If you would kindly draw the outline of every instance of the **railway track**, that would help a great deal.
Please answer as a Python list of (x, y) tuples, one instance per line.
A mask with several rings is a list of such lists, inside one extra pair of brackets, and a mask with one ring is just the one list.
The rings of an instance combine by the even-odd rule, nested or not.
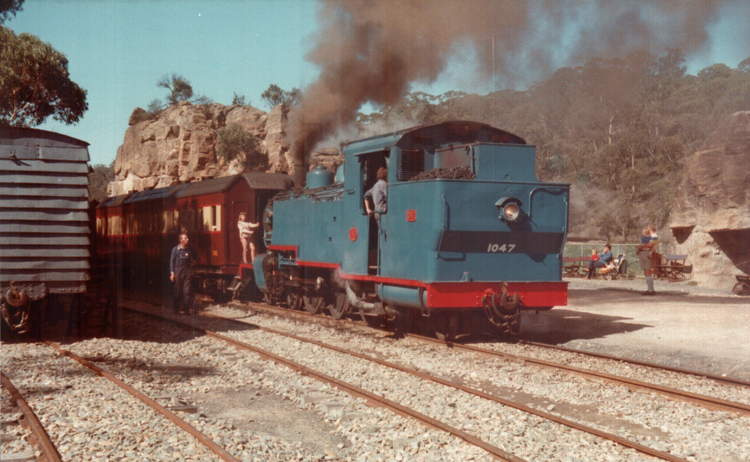
[[(58, 460), (73, 461), (130, 460), (238, 461), (184, 421), (147, 396), (92, 362), (72, 353), (51, 342), (18, 345), (22, 348), (3, 348), (4, 370), (10, 371), (38, 417), (39, 427), (50, 436), (50, 441), (43, 445), (43, 455), (37, 460), (48, 462)], [(194, 446), (196, 441), (206, 443), (206, 450)], [(74, 348), (80, 348), (81, 342), (70, 344)], [(3, 451), (2, 461), (11, 456)], [(157, 412), (166, 417), (162, 420)], [(210, 452), (216, 450), (216, 456)]]
[[(186, 329), (196, 330), (209, 337), (223, 341), (239, 349), (250, 351), (255, 353), (266, 359), (288, 367), (304, 375), (312, 377), (329, 384), (357, 398), (362, 398), (366, 400), (373, 406), (386, 408), (398, 415), (415, 419), (426, 426), (444, 431), (484, 450), (499, 460), (510, 462), (521, 462), (525, 460), (518, 457), (469, 433), (430, 417), (414, 409), (402, 405), (396, 402), (368, 391), (362, 388), (317, 371), (286, 358), (244, 342), (239, 341), (228, 336), (224, 335), (173, 319), (137, 310), (132, 310), (140, 314), (181, 326)], [(225, 321), (230, 319), (215, 317)], [(259, 328), (267, 332), (271, 330)]]
[(518, 343), (522, 345), (527, 345), (557, 351), (562, 351), (581, 355), (593, 358), (598, 358), (620, 362), (655, 369), (709, 379), (721, 383), (750, 387), (750, 382), (748, 381), (691, 370), (683, 368), (678, 368), (641, 361), (618, 357), (610, 355), (585, 351), (581, 350), (543, 343), (520, 340)]
[[(665, 460), (685, 460), (671, 454), (645, 446), (633, 441), (587, 426), (566, 418), (490, 394), (481, 390), (454, 383), (431, 374), (415, 371), (407, 367), (342, 348), (312, 339), (303, 337), (297, 335), (268, 328), (260, 327), (261, 330), (274, 335), (281, 335), (302, 342), (348, 355), (413, 375), (423, 380), (428, 380), (441, 385), (451, 387), (484, 399), (520, 410), (577, 430), (586, 432), (601, 438), (605, 438), (627, 447), (634, 449), (646, 454)], [(722, 410), (735, 409), (735, 407), (722, 403)], [(216, 317), (222, 321), (243, 322), (227, 318)], [(702, 401), (696, 397), (691, 398), (695, 400)], [(716, 401), (709, 398), (709, 402)], [(308, 347), (300, 347), (304, 349)]]
[(53, 348), (61, 355), (68, 357), (112, 382), (122, 389), (153, 409), (192, 436), (221, 459), (228, 462), (240, 462), (240, 460), (233, 456), (222, 447), (206, 435), (165, 407), (161, 405), (155, 400), (141, 392), (119, 378), (89, 361), (69, 351), (62, 348), (53, 342), (47, 341), (46, 344)]
[(39, 447), (41, 452), (41, 457), (47, 462), (62, 462), (62, 459), (56, 447), (52, 441), (49, 435), (42, 425), (34, 412), (23, 397), (5, 374), (0, 371), (0, 378), (2, 382), (2, 387), (9, 393), (16, 404), (23, 414), (23, 425), (30, 429), (35, 445)]
[[(698, 404), (712, 410), (736, 412), (745, 415), (750, 415), (750, 405), (726, 400), (634, 379), (595, 370), (582, 368), (529, 356), (523, 356), (465, 344), (452, 342), (410, 333), (408, 337), (424, 342), (446, 346), (454, 349), (469, 351), (492, 357), (559, 370), (578, 375), (622, 385), (635, 389), (656, 393), (672, 399)], [(667, 367), (645, 362), (636, 361), (545, 344), (521, 341), (520, 344), (556, 351), (566, 352), (584, 356), (649, 368), (653, 370), (666, 371), (709, 379), (721, 384), (744, 387), (750, 389), (750, 382), (682, 369)], [(329, 318), (319, 315), (313, 315), (299, 311), (293, 311), (261, 304), (254, 303), (250, 305), (255, 309), (277, 314), (290, 314), (296, 317), (319, 320), (326, 323), (332, 322)], [(365, 324), (348, 320), (345, 322), (365, 328), (374, 328)]]

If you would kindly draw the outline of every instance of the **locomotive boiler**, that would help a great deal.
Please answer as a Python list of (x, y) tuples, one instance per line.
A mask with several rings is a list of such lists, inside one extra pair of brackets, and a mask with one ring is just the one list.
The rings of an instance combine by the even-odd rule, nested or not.
[[(345, 162), (336, 174), (319, 167), (308, 172), (306, 188), (287, 191), (277, 195), (265, 210), (263, 218), (267, 251), (258, 255), (253, 263), (255, 281), (268, 302), (315, 312), (326, 308), (336, 319), (357, 312), (368, 322), (378, 323), (387, 318), (402, 324), (417, 316), (429, 320), (439, 334), (450, 336), (485, 330), (506, 333), (518, 333), (521, 310), (545, 310), (567, 304), (567, 283), (561, 277), (562, 251), (567, 229), (569, 184), (539, 182), (535, 174), (535, 148), (518, 136), (482, 123), (457, 121), (412, 128), (349, 143), (344, 149)], [(373, 186), (379, 168), (387, 168), (387, 208), (376, 219), (366, 213), (365, 192)]]

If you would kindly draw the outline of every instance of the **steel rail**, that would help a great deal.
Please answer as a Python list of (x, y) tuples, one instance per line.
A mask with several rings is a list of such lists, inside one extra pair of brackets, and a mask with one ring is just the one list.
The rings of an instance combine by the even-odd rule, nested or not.
[[(253, 327), (272, 334), (284, 336), (302, 342), (318, 346), (378, 364), (410, 374), (423, 380), (427, 380), (471, 394), (557, 423), (574, 429), (601, 437), (648, 455), (672, 462), (687, 462), (683, 459), (672, 455), (626, 439), (619, 436), (584, 425), (571, 420), (506, 399), (426, 373), (410, 369), (401, 365), (339, 347), (316, 340), (238, 320), (208, 313), (202, 313), (203, 316)], [(243, 342), (199, 328), (195, 328), (204, 332), (209, 336), (213, 336), (234, 344), (245, 345)], [(150, 313), (143, 312), (139, 310), (128, 309), (147, 316), (151, 316), (188, 327), (182, 322)], [(296, 370), (305, 373), (301, 368)], [(301, 365), (298, 367), (306, 369), (306, 367)]]
[[(534, 346), (547, 349), (558, 350), (587, 356), (616, 361), (623, 363), (646, 367), (688, 375), (705, 378), (722, 383), (750, 387), (750, 381), (716, 375), (693, 370), (680, 368), (615, 356), (555, 345), (523, 340), (518, 340), (516, 344)], [(247, 302), (250, 306), (257, 309), (291, 313), (294, 315), (311, 317), (321, 319), (329, 319), (328, 317), (319, 315), (311, 315), (307, 313), (299, 311), (293, 311), (286, 309), (253, 302)], [(463, 345), (452, 342), (439, 341), (439, 342), (450, 346)], [(362, 326), (363, 324), (356, 322), (341, 320), (337, 322), (351, 322), (352, 324)], [(408, 334), (407, 335), (413, 336), (416, 334)]]
[[(446, 345), (452, 348), (472, 351), (492, 357), (498, 357), (509, 361), (532, 364), (542, 367), (567, 371), (578, 375), (591, 377), (627, 386), (631, 388), (657, 393), (668, 398), (695, 403), (712, 410), (736, 412), (745, 415), (750, 415), (750, 405), (743, 404), (672, 388), (587, 369), (580, 368), (529, 357), (510, 354), (464, 344), (445, 341), (410, 333), (409, 337), (426, 342)], [(311, 316), (303, 312), (294, 312), (273, 307), (260, 306), (254, 308), (264, 310), (275, 311), (279, 310), (292, 313), (300, 316)], [(671, 370), (654, 364), (645, 363), (639, 365), (659, 369)], [(625, 362), (631, 362), (614, 356), (607, 359)], [(705, 376), (696, 372), (688, 371), (689, 375)], [(571, 352), (586, 354), (577, 350)], [(313, 316), (314, 318), (327, 319), (323, 317)], [(362, 326), (361, 324), (353, 323), (357, 325)]]
[[(613, 434), (596, 429), (559, 416), (524, 405), (511, 400), (505, 399), (480, 390), (453, 382), (433, 375), (407, 368), (401, 365), (339, 347), (316, 340), (303, 337), (290, 333), (257, 325), (257, 329), (270, 333), (283, 336), (322, 347), (344, 354), (372, 362), (410, 374), (422, 379), (460, 390), (473, 395), (478, 396), (533, 415), (550, 420), (562, 425), (607, 439), (649, 455), (673, 462), (685, 462), (685, 460), (626, 439)], [(207, 313), (203, 313), (202, 315), (224, 320), (249, 324), (243, 321), (239, 321)]]
[[(531, 364), (542, 367), (569, 372), (583, 376), (591, 377), (627, 386), (631, 388), (657, 393), (663, 396), (697, 404), (711, 410), (736, 412), (745, 415), (750, 415), (750, 405), (742, 404), (708, 396), (663, 386), (592, 370), (567, 365), (539, 359), (515, 355), (462, 344), (451, 344), (452, 348), (461, 349), (475, 352), (492, 357), (498, 357), (510, 361)], [(442, 341), (409, 333), (409, 336), (423, 341), (444, 344)]]
[(10, 394), (21, 410), (24, 416), (24, 421), (30, 428), (42, 452), (42, 458), (47, 462), (62, 462), (62, 458), (50, 437), (33, 411), (23, 397), (4, 373), (0, 372), (0, 378), (3, 386)]
[(129, 393), (139, 399), (164, 416), (194, 437), (222, 459), (228, 462), (241, 462), (211, 439), (184, 420), (168, 409), (160, 405), (154, 400), (117, 377), (101, 368), (50, 341), (46, 341), (45, 343), (58, 351), (61, 355), (66, 356), (93, 370), (99, 375), (106, 378), (116, 384)]
[(705, 373), (697, 371), (656, 364), (637, 360), (622, 358), (601, 353), (590, 352), (577, 349), (542, 343), (523, 340), (517, 342), (522, 345), (529, 345), (544, 348), (569, 352), (599, 358), (613, 360), (626, 363), (663, 370), (710, 379), (719, 382), (750, 387), (750, 381), (746, 381), (734, 378)]
[[(384, 407), (403, 417), (412, 418), (431, 428), (439, 429), (459, 438), (484, 450), (500, 460), (508, 462), (526, 462), (520, 458), (484, 441), (473, 435), (381, 396), (312, 369), (300, 364), (244, 342), (232, 338), (203, 328), (174, 319), (164, 317), (160, 315), (126, 307), (122, 307), (123, 309), (171, 323), (200, 332), (209, 337), (221, 340), (237, 348), (254, 352), (262, 357), (295, 370), (303, 375), (315, 378), (323, 382), (328, 383), (357, 398), (364, 398), (372, 407)], [(264, 331), (268, 329), (253, 324), (209, 314), (207, 317), (249, 325)], [(203, 317), (207, 313), (202, 313)]]

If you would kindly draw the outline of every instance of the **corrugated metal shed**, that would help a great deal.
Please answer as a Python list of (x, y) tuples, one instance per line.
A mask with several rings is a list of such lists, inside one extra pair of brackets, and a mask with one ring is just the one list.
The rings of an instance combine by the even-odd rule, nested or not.
[(84, 293), (89, 277), (90, 233), (88, 194), (88, 143), (68, 136), (42, 130), (12, 127), (0, 127), (0, 290), (7, 291), (11, 280), (24, 287), (32, 300), (41, 298), (48, 293)]

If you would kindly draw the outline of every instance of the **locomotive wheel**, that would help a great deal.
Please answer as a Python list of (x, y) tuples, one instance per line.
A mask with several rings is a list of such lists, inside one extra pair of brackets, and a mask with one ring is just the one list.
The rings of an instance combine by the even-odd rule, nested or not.
[(302, 304), (303, 298), (298, 288), (294, 287), (288, 287), (286, 290), (286, 302), (289, 309), (294, 310), (299, 310)]
[(323, 304), (323, 297), (316, 295), (310, 295), (306, 293), (302, 297), (304, 310), (310, 314), (317, 314), (320, 310)]
[(350, 310), (350, 305), (347, 296), (344, 292), (337, 292), (335, 299), (335, 303), (329, 306), (329, 312), (333, 318), (339, 320), (346, 316)]
[(276, 306), (277, 305), (275, 300), (271, 294), (272, 293), (266, 292), (264, 293), (263, 294), (263, 302), (267, 304), (272, 306)]

